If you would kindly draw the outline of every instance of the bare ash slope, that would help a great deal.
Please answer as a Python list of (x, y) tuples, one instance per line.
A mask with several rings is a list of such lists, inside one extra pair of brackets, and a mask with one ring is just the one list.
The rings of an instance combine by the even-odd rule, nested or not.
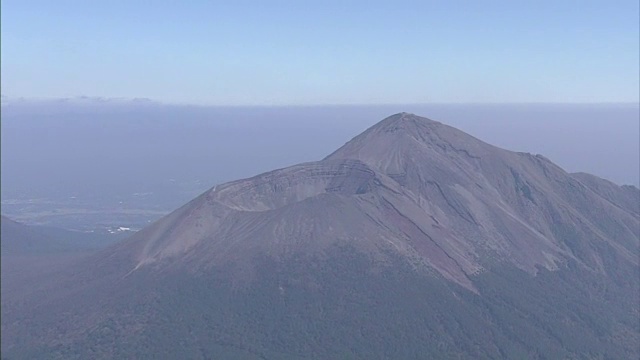
[[(387, 118), (367, 130), (321, 161), (302, 164), (217, 186), (112, 250), (132, 256), (129, 272), (145, 266), (160, 266), (164, 263), (194, 269), (219, 265), (231, 265), (250, 273), (249, 263), (255, 255), (266, 254), (276, 259), (283, 259), (299, 252), (319, 252), (336, 243), (347, 243), (376, 257), (382, 262), (389, 251), (401, 254), (415, 264), (425, 265), (447, 278), (472, 290), (470, 276), (485, 271), (494, 264), (507, 262), (534, 275), (539, 266), (553, 271), (570, 259), (595, 272), (607, 272), (601, 253), (605, 249), (624, 261), (637, 265), (640, 231), (639, 213), (628, 205), (619, 206), (612, 202), (611, 197), (624, 199), (626, 190), (611, 183), (604, 194), (588, 182), (569, 174), (542, 156), (508, 151), (492, 146), (449, 126), (411, 114), (401, 113)], [(567, 240), (578, 237), (581, 242)]]

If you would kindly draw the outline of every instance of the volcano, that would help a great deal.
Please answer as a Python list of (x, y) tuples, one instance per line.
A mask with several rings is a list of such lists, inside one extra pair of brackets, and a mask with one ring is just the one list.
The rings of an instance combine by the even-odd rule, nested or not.
[(493, 359), (638, 358), (640, 354), (639, 264), (640, 236), (640, 190), (631, 186), (620, 186), (588, 174), (569, 174), (542, 155), (514, 152), (495, 147), (445, 124), (402, 112), (382, 120), (322, 160), (305, 163), (216, 186), (126, 240), (45, 275), (17, 295), (2, 293), (2, 354), (14, 358), (369, 359), (425, 359), (430, 358)]

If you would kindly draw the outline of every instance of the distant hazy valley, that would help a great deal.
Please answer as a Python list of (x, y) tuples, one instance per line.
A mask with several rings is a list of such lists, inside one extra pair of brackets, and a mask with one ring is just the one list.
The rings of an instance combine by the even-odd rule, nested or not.
[(95, 231), (100, 232), (136, 231), (165, 215), (188, 199), (195, 196), (205, 190), (207, 186), (198, 180), (187, 182), (178, 182), (172, 179), (168, 179), (156, 186), (152, 184), (143, 187), (145, 192), (126, 193), (124, 189), (110, 192), (106, 191), (98, 193), (77, 193), (70, 197), (68, 192), (54, 193), (47, 197), (31, 198), (28, 193), (14, 194), (12, 198), (2, 197), (2, 210), (3, 214), (15, 220), (35, 225), (48, 225), (87, 232)]

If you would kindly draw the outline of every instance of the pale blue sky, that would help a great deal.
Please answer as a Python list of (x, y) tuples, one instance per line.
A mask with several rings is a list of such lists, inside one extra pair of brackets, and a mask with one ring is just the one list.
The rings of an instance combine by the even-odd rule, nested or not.
[(579, 1), (358, 1), (255, 1), (50, 1), (2, 0), (1, 27), (2, 94), (11, 97), (70, 97), (83, 95), (109, 97), (145, 97), (164, 102), (216, 105), (267, 105), (477, 102), (639, 102), (639, 9), (637, 0)]

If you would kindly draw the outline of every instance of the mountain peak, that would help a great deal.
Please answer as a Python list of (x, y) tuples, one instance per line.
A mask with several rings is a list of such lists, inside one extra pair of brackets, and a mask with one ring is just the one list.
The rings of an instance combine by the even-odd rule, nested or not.
[(360, 159), (362, 151), (368, 148), (372, 150), (376, 153), (384, 153), (404, 144), (407, 144), (410, 138), (418, 139), (422, 142), (429, 141), (433, 133), (444, 126), (440, 123), (411, 113), (401, 112), (390, 116), (380, 121), (363, 132), (330, 155), (326, 158), (349, 158)]
[(385, 130), (385, 132), (394, 132), (400, 130), (404, 130), (415, 131), (421, 129), (425, 130), (436, 125), (442, 125), (439, 122), (407, 112), (402, 112), (390, 116), (384, 119), (368, 130), (374, 129)]
[(413, 159), (422, 159), (421, 164), (424, 160), (440, 162), (443, 167), (461, 159), (465, 161), (478, 159), (490, 153), (500, 152), (500, 150), (478, 139), (459, 130), (430, 119), (406, 112), (402, 112), (390, 116), (382, 120), (348, 142), (325, 159), (350, 159), (359, 160), (387, 174), (405, 173), (408, 167), (413, 167)]

